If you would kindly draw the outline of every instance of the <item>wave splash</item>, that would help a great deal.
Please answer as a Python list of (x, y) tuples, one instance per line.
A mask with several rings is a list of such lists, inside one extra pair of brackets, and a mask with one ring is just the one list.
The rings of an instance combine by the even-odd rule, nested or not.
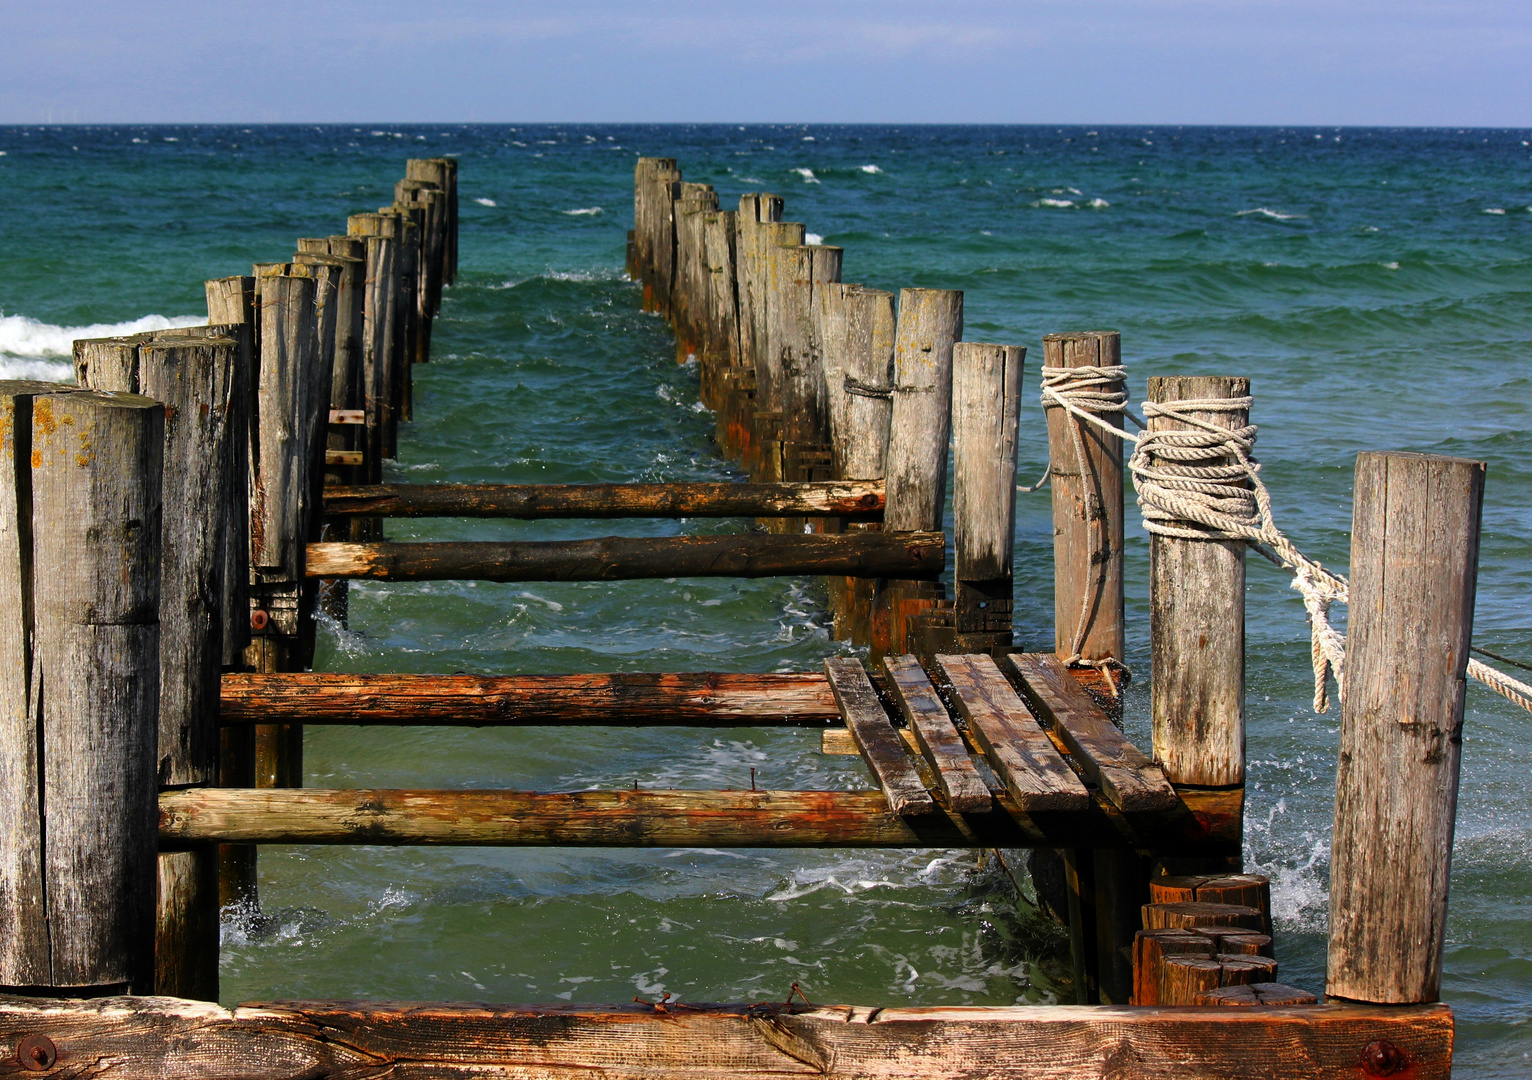
[(166, 329), (204, 325), (207, 319), (202, 316), (168, 316), (152, 314), (127, 322), (94, 324), (82, 326), (59, 326), (21, 315), (0, 315), (0, 378), (72, 382), (72, 343), (78, 339), (115, 337)]

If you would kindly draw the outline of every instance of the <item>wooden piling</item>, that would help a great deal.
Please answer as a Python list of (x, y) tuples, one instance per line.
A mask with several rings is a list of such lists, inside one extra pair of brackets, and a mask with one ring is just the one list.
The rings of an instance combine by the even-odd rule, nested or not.
[(453, 284), (456, 280), (458, 264), (458, 162), (456, 158), (444, 157), (427, 159), (409, 159), (406, 164), (406, 179), (426, 182), (443, 192), (443, 233), (440, 260), (440, 280), (443, 285)]
[(1026, 350), (1020, 347), (959, 342), (953, 346), (953, 405), (955, 557), (955, 629), (963, 651), (976, 652), (1011, 646), (1015, 482), (1021, 379)]
[[(897, 318), (887, 467), (884, 529), (891, 530), (923, 529), (940, 530), (943, 524), (951, 419), (953, 346), (962, 336), (963, 293), (956, 290), (902, 289)], [(872, 650), (879, 655), (886, 651), (923, 651), (906, 643), (907, 615), (933, 607), (941, 593), (920, 594), (896, 581), (879, 583), (873, 602)], [(901, 603), (905, 592), (912, 592), (912, 604)]]
[(382, 460), (394, 457), (397, 426), (396, 367), (403, 361), (398, 352), (400, 248), (397, 219), (377, 214), (356, 214), (348, 218), (348, 234), (366, 242), (366, 286), (364, 296), (363, 365), (363, 394), (366, 417), (366, 445), (363, 459), (371, 483), (381, 479)]
[(378, 213), (398, 220), (397, 235), (399, 239), (398, 260), (396, 343), (398, 360), (394, 368), (394, 391), (396, 421), (411, 421), (413, 414), (413, 365), (420, 349), (422, 317), (419, 295), (422, 233), (424, 225), (424, 207), (416, 204), (381, 206)]
[(0, 792), (7, 827), (0, 831), (0, 986), (53, 989), (67, 994), (148, 993), (153, 989), (157, 812), (155, 763), (159, 704), (159, 586), (163, 408), (144, 397), (83, 391), (38, 394), (35, 384), (0, 384), (0, 592), (7, 601), (0, 619), (0, 692), (7, 721), (0, 729)]
[(1348, 627), (1330, 876), (1330, 928), (1326, 992), (1330, 997), (1384, 1004), (1430, 1002), (1439, 999), (1465, 699), (1465, 672), (1472, 629), (1485, 463), (1435, 455), (1363, 452), (1356, 463)]
[[(1054, 531), (1055, 573), (1055, 648), (1060, 659), (1069, 660), (1077, 654), (1084, 661), (1124, 660), (1125, 642), (1122, 563), (1123, 531), (1123, 442), (1055, 406), (1047, 408)], [(1044, 339), (1045, 367), (1099, 367), (1120, 365), (1120, 334), (1110, 331), (1046, 335)], [(1121, 413), (1103, 413), (1100, 418), (1110, 426), (1122, 427)], [(1125, 382), (1118, 380), (1100, 388), (1106, 391), (1123, 391)], [(1084, 451), (1083, 473), (1076, 447)]]

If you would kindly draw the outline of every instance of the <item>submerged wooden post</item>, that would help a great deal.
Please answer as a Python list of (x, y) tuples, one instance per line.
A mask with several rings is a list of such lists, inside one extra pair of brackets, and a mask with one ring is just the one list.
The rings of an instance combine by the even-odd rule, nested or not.
[[(1150, 534), (1151, 681), (1150, 690), (1154, 757), (1172, 783), (1211, 787), (1241, 785), (1245, 776), (1245, 543), (1241, 541), (1186, 539)], [(1161, 405), (1190, 400), (1241, 399), (1249, 395), (1248, 378), (1183, 376), (1150, 378), (1147, 401)], [(1249, 407), (1190, 411), (1190, 417), (1203, 423), (1234, 430), (1247, 426)], [(1166, 416), (1148, 418), (1149, 432), (1197, 428)]]
[(1330, 923), (1326, 995), (1381, 1005), (1430, 1002), (1439, 999), (1465, 700), (1465, 676), (1473, 620), (1485, 463), (1443, 456), (1366, 452), (1356, 462), (1348, 626), (1330, 878)]
[[(944, 516), (951, 416), (953, 347), (963, 334), (963, 292), (908, 287), (899, 293), (887, 467), (885, 530), (941, 530)], [(874, 655), (907, 650), (903, 582), (880, 582), (874, 601), (872, 647)], [(941, 596), (937, 585), (918, 607), (932, 607)]]
[[(1060, 659), (1078, 658), (1084, 661), (1124, 660), (1125, 642), (1122, 563), (1123, 529), (1123, 442), (1055, 405), (1047, 411), (1054, 531), (1055, 575), (1055, 650)], [(1120, 335), (1113, 331), (1045, 335), (1044, 366), (1053, 368), (1110, 367), (1120, 364)], [(1103, 412), (1099, 417), (1110, 426), (1122, 427), (1121, 413)], [(1094, 390), (1123, 392), (1124, 380), (1110, 380)], [(1084, 451), (1083, 471), (1077, 448)]]
[(955, 610), (953, 619), (958, 643), (966, 653), (1011, 646), (1015, 481), (1021, 378), (1026, 352), (1022, 347), (960, 342), (954, 345), (952, 418), (954, 451)]
[(39, 384), (0, 383), (0, 635), (0, 814), (0, 985), (72, 995), (152, 991), (158, 810), (155, 762), (159, 711), (159, 588), (163, 408), (136, 395), (72, 391), (41, 393)]

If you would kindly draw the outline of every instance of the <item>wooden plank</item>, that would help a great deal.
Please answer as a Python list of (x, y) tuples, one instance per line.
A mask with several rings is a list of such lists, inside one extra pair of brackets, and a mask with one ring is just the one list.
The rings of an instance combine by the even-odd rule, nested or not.
[(61, 1068), (83, 1068), (96, 1077), (237, 1076), (251, 1080), (368, 1076), (474, 1080), (489, 1075), (517, 1080), (596, 1075), (612, 1080), (712, 1080), (827, 1075), (855, 1080), (920, 1080), (963, 1076), (1029, 1080), (1128, 1076), (1207, 1080), (1250, 1075), (1254, 1063), (1265, 1080), (1352, 1080), (1366, 1050), (1387, 1042), (1414, 1080), (1446, 1080), (1451, 1072), (1453, 1012), (1443, 1005), (1390, 1009), (1342, 1004), (1198, 1009), (1052, 1006), (883, 1008), (836, 1006), (641, 1004), (611, 1006), (316, 1002), (252, 1004), (233, 1009), (161, 998), (110, 998), (82, 1001), (0, 998), (0, 1037), (13, 1047), (26, 1035), (44, 1035), (57, 1050)]
[(1186, 791), (1189, 826), (1180, 830), (1157, 816), (1123, 816), (1102, 799), (1077, 812), (1024, 811), (1002, 793), (997, 813), (964, 815), (944, 811), (901, 818), (880, 791), (661, 791), (624, 789), (550, 794), (515, 791), (397, 791), (282, 788), (218, 789), (171, 791), (161, 794), (161, 843), (171, 849), (197, 842), (516, 846), (761, 847), (1137, 847), (1179, 857), (1237, 851), (1237, 835), (1227, 827), (1233, 795), (1222, 791)]
[(324, 465), (329, 466), (355, 466), (362, 465), (365, 460), (365, 452), (358, 450), (349, 450), (325, 449), (324, 454)]
[(670, 674), (648, 673), (488, 676), (471, 675), (341, 674), (304, 672), (277, 674), (225, 674), (222, 681), (221, 722), (225, 725), (284, 723), (331, 724), (471, 725), (475, 726), (637, 724), (712, 726), (823, 725), (840, 723), (840, 712), (823, 673), (730, 674), (709, 672)]
[(1177, 804), (1176, 794), (1162, 772), (1118, 730), (1054, 655), (1048, 654), (1010, 654), (1004, 660), (1019, 678), (1022, 690), (1040, 717), (1049, 725), (1050, 734), (1061, 742), (1090, 779), (1097, 783), (1116, 806), (1126, 811), (1170, 810)]
[(1485, 472), (1484, 462), (1438, 456), (1366, 452), (1356, 462), (1349, 618), (1333, 832), (1327, 994), (1388, 1005), (1436, 1000), (1440, 988), (1465, 703), (1465, 674), (1472, 628)]
[(938, 655), (936, 661), (952, 687), (956, 703), (972, 737), (983, 750), (990, 765), (1019, 807), (1041, 810), (1078, 810), (1089, 804), (1090, 796), (990, 657), (979, 655)]
[(359, 409), (331, 408), (329, 412), (328, 423), (332, 425), (365, 425), (365, 410)]
[(854, 658), (829, 657), (824, 660), (824, 668), (841, 714), (864, 759), (876, 777), (892, 808), (901, 815), (932, 813), (937, 807), (907, 755), (902, 741), (893, 728), (878, 696), (860, 662)]
[(660, 517), (845, 517), (875, 519), (882, 514), (884, 498), (881, 480), (767, 484), (711, 483), (642, 484), (504, 485), (486, 484), (378, 485), (355, 487), (331, 487), (325, 491), (325, 512), (330, 515), (352, 514), (385, 517), (502, 517), (524, 519)]
[(574, 541), (391, 543), (312, 543), (307, 546), (307, 576), (321, 578), (371, 578), (383, 580), (589, 581), (679, 577), (757, 577), (837, 574), (872, 577), (933, 578), (941, 574), (945, 558), (945, 537), (937, 532), (909, 533), (868, 532), (843, 534), (694, 536), (651, 538), (609, 537)]
[(888, 674), (893, 695), (909, 727), (914, 733), (921, 751), (934, 770), (940, 787), (953, 810), (964, 813), (987, 811), (993, 806), (989, 791), (973, 764), (967, 747), (930, 682), (914, 655), (903, 655), (896, 657), (885, 657), (883, 663)]

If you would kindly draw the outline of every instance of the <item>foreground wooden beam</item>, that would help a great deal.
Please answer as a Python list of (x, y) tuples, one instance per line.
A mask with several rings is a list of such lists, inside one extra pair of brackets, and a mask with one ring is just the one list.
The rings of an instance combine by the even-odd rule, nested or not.
[[(1444, 1080), (1450, 1073), (1454, 1016), (1447, 1006), (1383, 1007), (1336, 1005), (1203, 1008), (1072, 1007), (1068, 1006), (873, 1008), (860, 1006), (698, 1005), (541, 1006), (346, 1002), (283, 1002), (226, 1009), (214, 1004), (153, 997), (59, 1000), (0, 997), (0, 1039), (63, 1075), (146, 1080), (176, 1076), (236, 1076), (250, 1080), (390, 1076), (393, 1080), (598, 1075), (611, 1080), (706, 1080), (831, 1075), (841, 1079), (979, 1077), (1030, 1080), (1132, 1076), (1197, 1080), (1259, 1074), (1269, 1080), (1315, 1080), (1394, 1074), (1417, 1080)], [(1360, 1064), (1385, 1058), (1399, 1067), (1365, 1072)]]
[(945, 538), (941, 532), (856, 532), (840, 534), (695, 536), (656, 538), (610, 537), (568, 541), (421, 543), (310, 543), (306, 549), (308, 578), (368, 578), (387, 580), (582, 581), (683, 577), (760, 577), (826, 575), (875, 578), (928, 579), (940, 576), (945, 564)]
[(707, 672), (673, 674), (647, 673), (488, 676), (466, 675), (336, 674), (302, 673), (223, 675), (220, 720), (225, 725), (270, 724), (465, 725), (482, 726), (611, 724), (726, 727), (794, 724), (818, 727), (841, 720), (823, 673), (732, 674)]
[(507, 485), (485, 484), (377, 485), (327, 488), (324, 493), (325, 514), (382, 517), (486, 517), (528, 519), (659, 517), (880, 517), (884, 506), (884, 486), (881, 480), (772, 484), (728, 483)]
[(1100, 797), (1085, 811), (1025, 813), (1004, 797), (994, 813), (960, 815), (938, 806), (935, 812), (902, 817), (892, 811), (880, 791), (614, 790), (549, 793), (503, 790), (256, 789), (202, 788), (161, 792), (159, 799), (159, 843), (166, 850), (197, 843), (250, 843), (491, 846), (921, 848), (1040, 847), (1138, 847), (1168, 854), (1226, 854), (1239, 851), (1240, 791), (1188, 791), (1179, 813), (1125, 816)]

